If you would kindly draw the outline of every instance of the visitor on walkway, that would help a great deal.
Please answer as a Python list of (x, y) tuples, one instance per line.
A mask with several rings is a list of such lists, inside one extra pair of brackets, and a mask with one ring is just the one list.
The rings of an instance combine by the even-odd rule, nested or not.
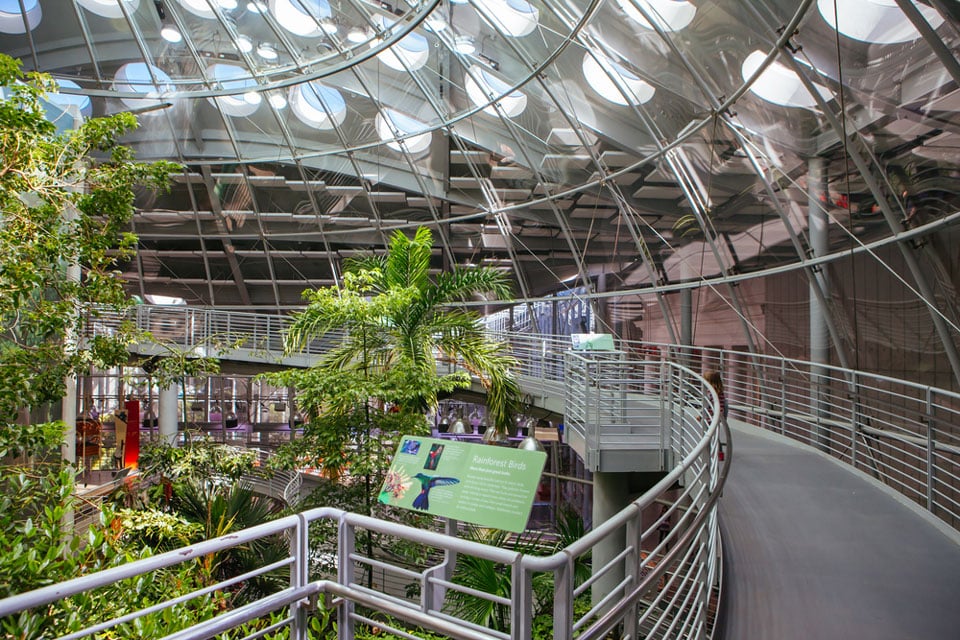
[(724, 424), (726, 424), (728, 413), (728, 406), (724, 391), (723, 383), (719, 372), (711, 370), (704, 372), (704, 377), (709, 384), (714, 388), (719, 398), (720, 403), (721, 415)]
[[(671, 521), (668, 512), (669, 508), (666, 504), (662, 506), (659, 517), (663, 519), (658, 526), (658, 545), (664, 542), (668, 537), (671, 530)], [(664, 551), (669, 551), (670, 545), (669, 541), (668, 541)]]

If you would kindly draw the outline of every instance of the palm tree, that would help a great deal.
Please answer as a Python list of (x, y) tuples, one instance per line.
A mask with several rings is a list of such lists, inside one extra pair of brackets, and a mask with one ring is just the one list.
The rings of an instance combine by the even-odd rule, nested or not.
[(306, 343), (336, 331), (346, 332), (343, 339), (318, 366), (330, 373), (352, 372), (365, 380), (382, 379), (384, 399), (400, 405), (403, 410), (418, 411), (437, 406), (438, 393), (468, 386), (470, 378), (462, 372), (440, 376), (437, 367), (438, 360), (453, 364), (478, 377), (487, 392), (487, 403), (494, 430), (506, 434), (512, 426), (512, 417), (518, 405), (519, 389), (510, 371), (516, 362), (503, 344), (488, 339), (477, 315), (456, 305), (481, 294), (505, 301), (510, 295), (508, 280), (502, 272), (491, 268), (454, 268), (431, 277), (429, 271), (433, 242), (430, 230), (421, 226), (412, 239), (398, 231), (392, 236), (388, 255), (355, 258), (345, 263), (343, 287), (305, 292), (309, 307), (296, 315), (286, 337), (288, 350), (300, 350)]

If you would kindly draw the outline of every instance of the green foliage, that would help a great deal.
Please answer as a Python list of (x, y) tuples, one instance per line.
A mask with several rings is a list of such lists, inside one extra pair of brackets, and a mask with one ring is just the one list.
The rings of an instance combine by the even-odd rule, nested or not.
[(303, 436), (282, 445), (269, 462), (273, 466), (292, 469), (310, 467), (319, 471), (324, 477), (337, 479), (347, 472), (354, 477), (361, 477), (372, 473), (377, 481), (389, 463), (401, 434), (429, 435), (429, 428), (423, 415), (403, 411), (393, 412), (367, 408), (356, 403), (346, 412), (331, 412), (309, 418), (303, 426)]
[[(566, 510), (558, 514), (557, 537), (547, 545), (539, 533), (526, 532), (518, 536), (500, 530), (477, 528), (467, 530), (466, 538), (485, 544), (509, 549), (530, 555), (552, 555), (583, 537), (585, 531), (582, 519), (573, 510)], [(465, 555), (458, 557), (453, 582), (483, 592), (507, 598), (511, 597), (512, 581), (509, 568), (485, 559)], [(455, 615), (479, 625), (505, 632), (509, 632), (509, 607), (485, 599), (455, 591), (449, 591), (447, 600)], [(534, 628), (534, 638), (551, 638), (553, 625), (552, 615), (554, 592), (553, 574), (541, 573), (532, 577)], [(578, 586), (591, 576), (589, 558), (580, 557), (574, 562), (574, 586)], [(589, 610), (589, 596), (587, 596), (587, 607), (583, 612)]]
[[(302, 407), (309, 406), (319, 414), (342, 407), (345, 411), (371, 397), (396, 404), (413, 413), (436, 405), (439, 394), (469, 385), (468, 372), (478, 376), (488, 390), (488, 406), (495, 428), (504, 433), (512, 427), (512, 417), (518, 405), (519, 390), (509, 370), (516, 364), (503, 345), (488, 340), (475, 314), (451, 307), (457, 303), (485, 293), (502, 300), (510, 295), (505, 274), (489, 268), (455, 269), (429, 277), (433, 240), (428, 228), (419, 228), (412, 240), (399, 231), (393, 235), (387, 256), (368, 256), (346, 262), (342, 288), (331, 287), (304, 293), (309, 306), (297, 315), (286, 337), (288, 352), (300, 349), (310, 341), (337, 331), (343, 332), (343, 340), (309, 373), (290, 373), (283, 379), (297, 386)], [(459, 373), (440, 375), (437, 369), (438, 357), (465, 369)], [(352, 392), (353, 398), (342, 394)]]
[[(51, 498), (51, 505), (27, 518), (18, 531), (4, 530), (2, 545), (11, 544), (0, 565), (0, 582), (5, 588), (0, 594), (6, 596), (26, 590), (60, 582), (83, 573), (91, 573), (148, 556), (152, 553), (147, 547), (135, 552), (123, 545), (113, 525), (116, 521), (111, 513), (106, 512), (100, 521), (106, 526), (92, 527), (83, 541), (68, 535), (63, 526), (63, 512), (70, 504), (71, 474), (63, 470), (55, 487), (47, 486), (40, 493), (55, 495), (59, 487), (59, 501)], [(188, 563), (167, 570), (120, 582), (98, 590), (55, 602), (50, 605), (0, 619), (0, 636), (27, 639), (58, 636), (77, 630), (94, 623), (133, 611), (168, 598), (170, 593), (192, 591), (208, 580), (201, 565)], [(151, 615), (111, 637), (159, 637), (213, 616), (219, 608), (218, 596), (208, 595), (159, 613)]]
[[(512, 582), (510, 568), (489, 560), (468, 555), (463, 555), (458, 558), (453, 580), (457, 584), (482, 592), (510, 599)], [(458, 591), (450, 591), (447, 596), (455, 615), (478, 625), (504, 632), (509, 632), (510, 611), (508, 606), (469, 594)], [(467, 530), (466, 538), (488, 545), (510, 549), (523, 553), (532, 553), (540, 550), (539, 536), (514, 536), (508, 532), (494, 529), (473, 528)], [(535, 592), (537, 588), (536, 580), (534, 586)]]
[[(165, 188), (173, 163), (135, 163), (130, 151), (118, 143), (120, 137), (137, 126), (130, 113), (87, 120), (76, 130), (60, 133), (47, 119), (40, 99), (57, 85), (46, 75), (21, 73), (19, 61), (0, 55), (0, 84), (8, 94), (0, 104), (0, 279), (0, 422), (0, 429), (10, 429), (18, 410), (52, 402), (63, 396), (65, 376), (87, 370), (91, 365), (110, 366), (125, 361), (129, 333), (124, 331), (81, 343), (75, 340), (102, 310), (116, 310), (128, 304), (116, 267), (117, 261), (131, 257), (137, 239), (126, 231), (133, 215), (136, 190)], [(69, 264), (79, 266), (79, 274), (69, 275)]]
[(205, 482), (215, 478), (234, 480), (253, 471), (257, 464), (257, 455), (255, 451), (238, 449), (234, 447), (213, 442), (210, 438), (200, 438), (180, 447), (176, 447), (164, 442), (153, 442), (145, 444), (141, 450), (139, 460), (142, 473), (146, 475), (158, 474), (166, 478)]
[(132, 546), (145, 546), (158, 551), (164, 551), (186, 545), (200, 538), (203, 530), (202, 524), (187, 521), (184, 517), (154, 509), (124, 509), (117, 512), (118, 525), (122, 538)]

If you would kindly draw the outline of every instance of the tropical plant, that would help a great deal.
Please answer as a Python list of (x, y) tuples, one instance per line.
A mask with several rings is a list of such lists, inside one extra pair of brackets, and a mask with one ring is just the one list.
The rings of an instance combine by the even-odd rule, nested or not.
[[(116, 314), (128, 304), (116, 265), (131, 256), (137, 239), (127, 231), (133, 214), (136, 190), (166, 187), (169, 174), (180, 167), (169, 163), (138, 163), (118, 139), (137, 126), (132, 114), (89, 119), (73, 130), (62, 131), (45, 116), (44, 95), (57, 89), (49, 75), (22, 72), (20, 62), (0, 54), (0, 233), (0, 397), (0, 550), (0, 595), (10, 595), (51, 584), (130, 559), (131, 553), (116, 544), (108, 530), (93, 528), (83, 544), (73, 533), (68, 515), (74, 504), (74, 472), (59, 455), (67, 425), (50, 419), (55, 402), (65, 396), (65, 380), (95, 367), (109, 367), (128, 361), (126, 346), (135, 330), (124, 324), (115, 333), (79, 340), (101, 313)], [(53, 634), (58, 629), (74, 628), (109, 605), (116, 610), (149, 596), (135, 589), (127, 596), (121, 593), (96, 596), (89, 606), (76, 603), (53, 606), (0, 621), (0, 635), (19, 638)]]
[[(429, 272), (433, 244), (430, 229), (419, 228), (412, 240), (398, 230), (392, 237), (387, 255), (359, 257), (345, 262), (342, 287), (304, 292), (309, 305), (295, 317), (286, 337), (288, 350), (297, 351), (310, 341), (340, 331), (342, 340), (317, 367), (321, 379), (305, 377), (297, 387), (303, 396), (334, 378), (352, 372), (357, 380), (380, 386), (366, 397), (387, 400), (412, 413), (436, 406), (438, 394), (470, 384), (463, 372), (441, 375), (437, 368), (438, 359), (477, 375), (488, 392), (487, 405), (495, 429), (504, 434), (513, 427), (512, 418), (518, 405), (519, 390), (510, 370), (516, 363), (503, 344), (488, 339), (475, 313), (455, 306), (471, 297), (488, 294), (499, 300), (509, 298), (508, 281), (502, 272), (491, 268), (455, 268), (432, 277)], [(322, 408), (327, 402), (316, 401)]]
[[(124, 512), (123, 531), (129, 538), (150, 545), (163, 533), (169, 540), (168, 526), (177, 534), (189, 533), (191, 537), (181, 542), (190, 543), (221, 536), (272, 520), (281, 512), (280, 505), (273, 499), (256, 493), (242, 482), (243, 476), (254, 472), (258, 463), (256, 452), (216, 443), (208, 439), (198, 439), (177, 447), (164, 443), (149, 444), (141, 454), (141, 467), (143, 475), (158, 475), (161, 479), (154, 500), (160, 507)], [(203, 561), (208, 574), (219, 579), (228, 578), (286, 557), (287, 545), (278, 539), (265, 539), (206, 556)], [(243, 602), (256, 596), (272, 593), (282, 581), (279, 574), (270, 574), (245, 581), (239, 590), (231, 594), (232, 602)], [(160, 516), (164, 513), (184, 524), (178, 525)]]
[(0, 55), (0, 84), (6, 97), (0, 101), (0, 288), (0, 413), (1, 428), (10, 429), (17, 413), (58, 400), (65, 392), (65, 378), (94, 366), (107, 367), (125, 362), (132, 327), (125, 325), (116, 333), (81, 341), (77, 340), (101, 312), (114, 313), (128, 304), (115, 264), (131, 256), (137, 239), (127, 231), (133, 213), (136, 188), (165, 188), (170, 173), (179, 167), (170, 163), (136, 163), (130, 150), (118, 143), (120, 137), (137, 126), (135, 116), (125, 113), (87, 120), (75, 130), (61, 132), (47, 118), (42, 98), (57, 87), (48, 75), (21, 72), (19, 61)]
[[(585, 534), (582, 518), (571, 509), (564, 509), (558, 515), (556, 535), (548, 544), (540, 533), (526, 532), (516, 536), (502, 530), (478, 528), (466, 529), (466, 538), (492, 546), (511, 549), (529, 555), (549, 555), (566, 548)], [(453, 581), (473, 590), (509, 599), (512, 592), (511, 573), (492, 561), (467, 555), (458, 558)], [(450, 591), (448, 595), (449, 605), (457, 616), (476, 624), (501, 631), (509, 631), (509, 607), (462, 591)], [(536, 573), (532, 580), (534, 626), (542, 631), (533, 637), (552, 638), (554, 583), (552, 574)], [(589, 556), (580, 556), (573, 561), (574, 587), (578, 586), (590, 577)]]

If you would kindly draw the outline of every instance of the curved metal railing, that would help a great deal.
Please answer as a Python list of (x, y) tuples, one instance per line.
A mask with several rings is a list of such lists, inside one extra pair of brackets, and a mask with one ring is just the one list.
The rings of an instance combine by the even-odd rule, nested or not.
[(251, 487), (252, 490), (263, 495), (282, 500), (285, 506), (295, 506), (300, 500), (303, 477), (299, 471), (278, 469), (267, 470), (267, 463), (271, 453), (261, 449), (246, 449), (255, 451), (257, 455), (258, 467), (254, 472), (243, 476), (240, 481)]
[[(350, 638), (356, 622), (372, 622), (389, 631), (393, 627), (378, 616), (389, 613), (399, 626), (428, 628), (451, 637), (479, 640), (531, 638), (534, 613), (552, 610), (553, 638), (601, 638), (621, 624), (631, 637), (703, 638), (709, 633), (714, 605), (718, 554), (717, 504), (729, 462), (719, 463), (721, 435), (717, 395), (693, 370), (675, 363), (655, 363), (665, 374), (650, 382), (653, 397), (667, 396), (674, 400), (662, 415), (676, 464), (663, 479), (617, 515), (600, 524), (574, 544), (551, 556), (539, 557), (331, 509), (314, 510), (234, 534), (0, 601), (0, 617), (47, 605), (120, 580), (133, 578), (266, 537), (279, 537), (289, 543), (289, 556), (240, 576), (111, 620), (98, 621), (83, 630), (72, 630), (71, 637), (83, 637), (131, 623), (139, 617), (154, 615), (159, 608), (189, 606), (190, 601), (270, 571), (289, 570), (289, 586), (258, 600), (195, 625), (170, 637), (199, 639), (234, 629), (234, 637), (259, 637), (263, 629), (237, 631), (243, 624), (283, 611), (289, 612), (278, 624), (291, 626), (291, 638), (306, 638), (306, 613), (312, 596), (324, 592), (334, 595), (341, 638)], [(493, 562), (511, 580), (510, 596), (459, 585), (449, 571), (456, 553)], [(337, 576), (311, 581), (310, 529), (314, 522), (335, 519), (338, 533)], [(489, 629), (463, 618), (447, 596), (451, 591), (478, 598), (504, 610), (505, 627)], [(358, 535), (376, 535), (383, 550), (400, 540), (422, 548), (411, 556), (425, 559), (413, 564), (364, 555), (356, 543)], [(541, 358), (521, 364), (525, 378), (536, 375), (551, 384), (562, 378), (563, 363), (546, 354), (547, 343), (541, 343)], [(374, 570), (407, 584), (402, 591), (389, 591), (362, 578)], [(544, 599), (543, 591), (533, 588), (536, 576), (552, 575), (553, 591)], [(577, 566), (592, 557), (591, 577), (579, 582)], [(662, 540), (660, 524), (669, 518), (673, 525)], [(187, 310), (185, 327), (197, 320), (196, 310)], [(539, 369), (546, 365), (560, 367), (549, 372)], [(205, 323), (215, 314), (204, 312)], [(145, 320), (157, 320), (147, 311)]]
[[(734, 416), (814, 446), (882, 482), (933, 513), (954, 529), (960, 529), (960, 431), (953, 426), (960, 423), (960, 393), (871, 373), (772, 356), (728, 350), (639, 342), (620, 341), (616, 346), (636, 360), (675, 359), (701, 371), (721, 370)], [(275, 360), (282, 349), (282, 332), (288, 322), (285, 317), (178, 307), (142, 306), (135, 308), (134, 320), (137, 327), (186, 348), (209, 349), (212, 340), (239, 341), (241, 350)], [(517, 359), (525, 393), (543, 398), (563, 396), (563, 355), (569, 348), (569, 337), (493, 331), (494, 337), (510, 344)], [(331, 339), (314, 341), (303, 348), (305, 356), (320, 356), (329, 346)], [(98, 326), (108, 329), (121, 318), (102, 317)], [(657, 362), (649, 363), (651, 377), (657, 376)]]
[[(657, 384), (675, 384), (674, 375), (684, 377), (687, 391), (672, 397), (691, 399), (686, 409), (671, 419), (681, 462), (670, 476), (681, 481), (684, 491), (678, 500), (658, 484), (632, 506), (556, 557), (508, 556), (474, 547), (466, 541), (406, 530), (355, 516), (342, 516), (341, 539), (340, 575), (337, 580), (291, 586), (336, 594), (344, 620), (364, 620), (363, 607), (375, 606), (408, 622), (462, 638), (527, 638), (533, 606), (529, 576), (541, 570), (553, 574), (556, 583), (554, 637), (598, 637), (618, 623), (637, 630), (637, 637), (695, 637), (708, 627), (705, 594), (711, 589), (716, 568), (716, 498), (723, 475), (715, 462), (719, 444), (714, 403), (701, 402), (712, 393), (693, 372), (714, 369), (722, 372), (732, 416), (807, 443), (878, 479), (927, 509), (956, 530), (960, 524), (960, 446), (954, 425), (959, 424), (960, 394), (870, 373), (758, 354), (660, 344), (621, 342), (618, 347), (648, 369), (652, 395)], [(355, 572), (372, 565), (418, 584), (422, 595), (458, 588), (444, 577), (440, 566), (391, 568), (380, 560), (364, 557), (351, 546), (355, 527), (418, 542), (434, 550), (469, 553), (501, 563), (514, 580), (511, 598), (484, 593), (493, 603), (511, 609), (510, 634), (471, 627), (422, 596), (419, 605), (392, 594), (375, 593), (356, 581)], [(206, 344), (211, 331), (251, 332), (250, 345), (280, 347), (278, 333), (284, 325), (282, 318), (193, 310), (175, 310), (140, 307), (137, 324), (155, 332), (160, 319), (180, 316), (179, 345)], [(518, 373), (545, 397), (563, 389), (563, 354), (569, 349), (565, 337), (501, 333), (520, 361)], [(575, 586), (571, 573), (575, 561), (605, 535), (635, 541), (609, 566), (595, 567), (595, 580)], [(660, 518), (648, 508), (658, 500), (670, 504), (676, 522), (669, 544), (649, 545)], [(604, 579), (615, 587), (585, 614), (574, 620), (572, 603)], [(669, 363), (671, 374), (664, 380), (657, 373), (665, 360), (686, 363), (689, 368)], [(322, 354), (326, 345), (308, 345), (307, 353)]]

